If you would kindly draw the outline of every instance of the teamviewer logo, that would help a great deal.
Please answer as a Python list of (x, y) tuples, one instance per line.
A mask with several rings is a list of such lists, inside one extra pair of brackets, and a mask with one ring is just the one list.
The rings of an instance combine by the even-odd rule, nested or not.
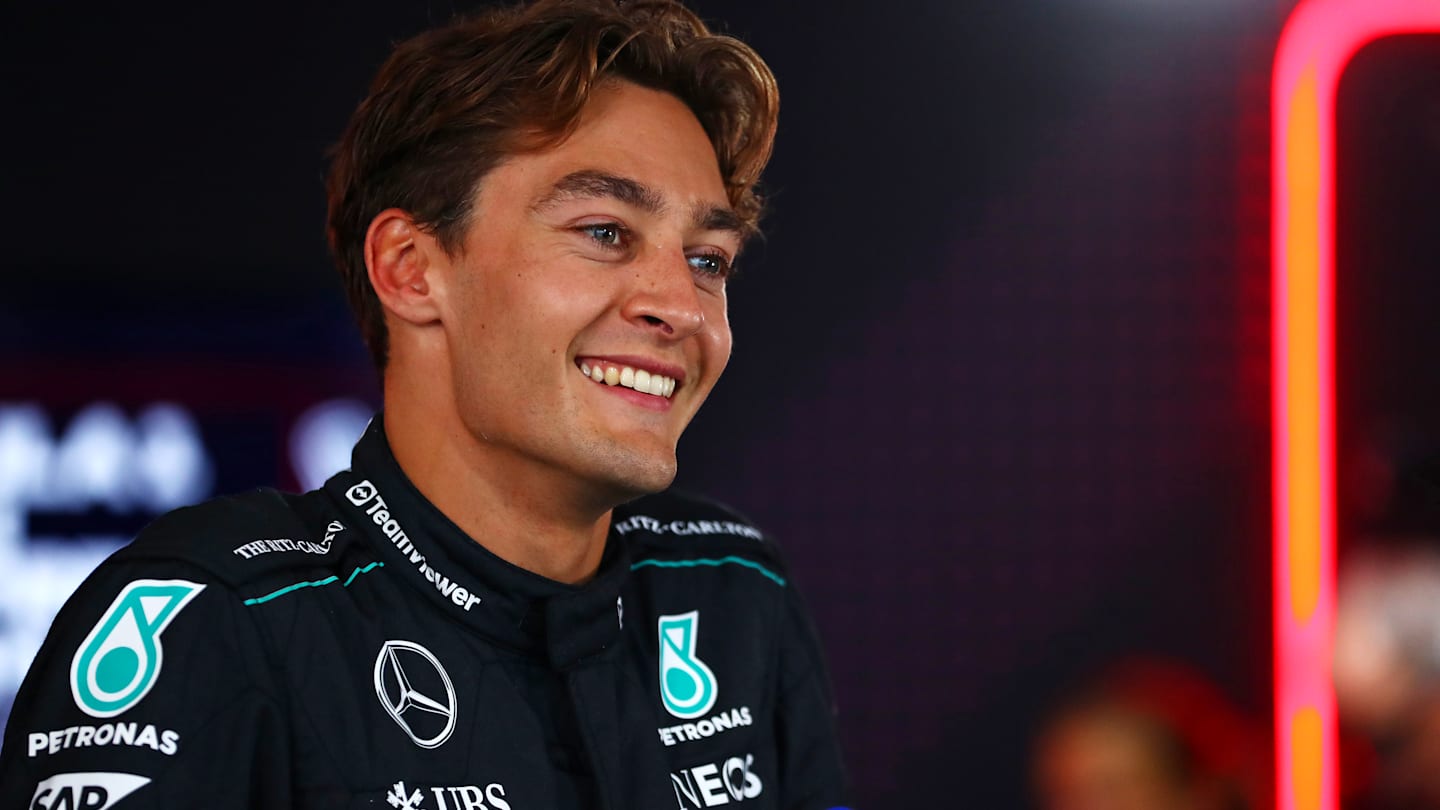
[(367, 480), (356, 484), (349, 488), (346, 494), (348, 499), (355, 505), (360, 506), (370, 501), (376, 495), (376, 488)]

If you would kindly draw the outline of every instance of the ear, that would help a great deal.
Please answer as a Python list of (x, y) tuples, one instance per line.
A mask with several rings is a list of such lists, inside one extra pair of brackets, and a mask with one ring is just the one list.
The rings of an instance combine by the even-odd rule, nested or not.
[(397, 208), (383, 210), (372, 221), (365, 238), (364, 253), (370, 282), (385, 310), (399, 319), (419, 326), (438, 320), (440, 311), (436, 298), (439, 282), (437, 265), (445, 259), (444, 251), (433, 237), (418, 226), (407, 212)]

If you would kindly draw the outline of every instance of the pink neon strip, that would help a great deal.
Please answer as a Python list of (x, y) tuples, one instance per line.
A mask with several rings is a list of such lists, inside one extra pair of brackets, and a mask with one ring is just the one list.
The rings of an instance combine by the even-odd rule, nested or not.
[[(1337, 756), (1333, 689), (1328, 676), (1333, 635), (1335, 510), (1333, 291), (1334, 287), (1335, 99), (1340, 76), (1356, 52), (1371, 41), (1391, 35), (1440, 32), (1440, 0), (1303, 0), (1286, 23), (1276, 55), (1272, 88), (1272, 177), (1273, 185), (1272, 254), (1272, 376), (1274, 432), (1273, 458), (1275, 691), (1278, 805), (1281, 810), (1335, 810), (1338, 804)], [(1287, 254), (1293, 202), (1290, 193), (1296, 173), (1309, 171), (1318, 183), (1318, 245), (1314, 279), (1292, 277)], [(1320, 564), (1318, 597), (1313, 611), (1303, 619), (1295, 615), (1290, 588), (1302, 572), (1290, 571), (1292, 529), (1301, 519), (1318, 520)], [(1318, 166), (1292, 166), (1288, 152), (1292, 110), (1302, 77), (1313, 77), (1318, 111)], [(1289, 386), (1297, 357), (1319, 358), (1319, 436), (1298, 436), (1295, 415), (1302, 410)], [(1290, 451), (1300, 443), (1319, 441), (1320, 515), (1291, 515), (1291, 489), (1297, 480), (1316, 471), (1289, 469)], [(1321, 742), (1317, 786), (1297, 777), (1296, 716), (1306, 711), (1318, 716)], [(1318, 284), (1318, 311), (1312, 346), (1291, 345), (1288, 318), (1294, 295), (1307, 284)]]

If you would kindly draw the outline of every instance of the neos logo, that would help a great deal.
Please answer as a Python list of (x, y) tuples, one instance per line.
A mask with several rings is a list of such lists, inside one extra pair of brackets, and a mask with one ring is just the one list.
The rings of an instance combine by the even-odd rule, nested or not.
[(448, 674), (435, 656), (423, 646), (406, 640), (390, 640), (383, 645), (375, 661), (374, 682), (377, 696), (387, 712), (416, 744), (427, 749), (436, 748), (450, 738), (456, 723), (456, 694)]
[(187, 604), (204, 589), (205, 585), (181, 580), (136, 580), (125, 587), (104, 613), (81, 645), (71, 663), (71, 690), (77, 706), (88, 715), (106, 719), (122, 713), (146, 696), (159, 674), (163, 661), (163, 649), (160, 643), (161, 633)]
[(682, 614), (658, 616), (659, 653), (659, 678), (663, 705), (670, 714), (680, 719), (691, 719), (703, 716), (713, 708), (717, 695), (717, 683), (713, 672), (696, 654), (699, 617), (698, 610)]
[(754, 769), (754, 756), (749, 754), (729, 758), (722, 763), (707, 763), (671, 774), (672, 785), (680, 808), (684, 810), (698, 810), (757, 798), (763, 791), (763, 784)]

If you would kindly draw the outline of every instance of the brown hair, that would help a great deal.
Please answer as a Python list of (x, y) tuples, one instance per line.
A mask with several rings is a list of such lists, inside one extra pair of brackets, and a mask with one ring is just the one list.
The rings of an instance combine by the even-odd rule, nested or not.
[(693, 111), (712, 141), (730, 203), (753, 230), (762, 206), (754, 186), (772, 151), (779, 97), (772, 72), (754, 51), (734, 38), (713, 34), (695, 14), (672, 0), (540, 0), (532, 4), (488, 11), (418, 35), (398, 45), (380, 70), (335, 148), (327, 184), (329, 241), (349, 299), (375, 364), (383, 370), (388, 356), (388, 338), (381, 306), (369, 280), (363, 252), (366, 233), (373, 218), (388, 207), (404, 209), (451, 253), (459, 249), (479, 179), (509, 155), (551, 147), (572, 133), (592, 92), (604, 80), (618, 78), (675, 95)]

